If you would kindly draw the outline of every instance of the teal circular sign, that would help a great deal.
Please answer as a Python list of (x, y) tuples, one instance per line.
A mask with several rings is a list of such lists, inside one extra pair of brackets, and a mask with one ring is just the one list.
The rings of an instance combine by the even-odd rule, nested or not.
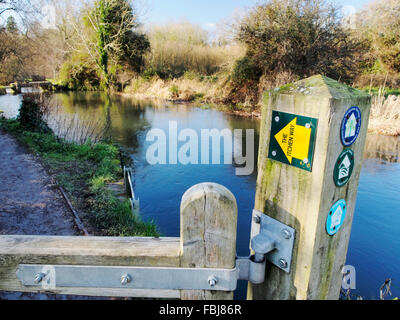
[(346, 185), (349, 181), (353, 173), (354, 168), (355, 164), (355, 159), (353, 150), (349, 149), (345, 149), (340, 155), (335, 164), (334, 175), (334, 181), (336, 186), (338, 187), (342, 187)]
[(335, 203), (329, 212), (326, 225), (327, 233), (331, 236), (335, 235), (341, 228), (344, 222), (346, 216), (347, 208), (346, 201), (342, 199)]

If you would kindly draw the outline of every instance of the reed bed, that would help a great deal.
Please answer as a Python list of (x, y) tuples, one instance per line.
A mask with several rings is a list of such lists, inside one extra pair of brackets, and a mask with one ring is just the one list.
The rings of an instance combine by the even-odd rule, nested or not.
[(76, 143), (81, 145), (89, 142), (93, 143), (97, 143), (101, 141), (105, 138), (109, 128), (108, 124), (88, 115), (82, 118), (82, 115), (76, 114), (69, 115), (67, 114), (54, 114), (47, 119), (47, 123), (56, 135), (58, 137), (66, 141)]
[(392, 136), (400, 136), (400, 96), (393, 95), (385, 96), (383, 88), (377, 95), (373, 97), (370, 120), (369, 127), (369, 131), (385, 135)]
[(110, 126), (108, 121), (100, 119), (94, 114), (65, 113), (62, 109), (62, 107), (57, 104), (55, 99), (50, 95), (37, 95), (38, 102), (40, 99), (40, 104), (43, 111), (43, 119), (57, 137), (68, 142), (73, 142), (82, 145), (90, 142), (95, 144), (107, 138)]

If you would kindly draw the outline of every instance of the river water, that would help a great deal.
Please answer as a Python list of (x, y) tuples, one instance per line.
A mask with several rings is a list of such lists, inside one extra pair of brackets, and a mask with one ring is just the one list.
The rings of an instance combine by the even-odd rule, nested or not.
[[(58, 114), (64, 116), (75, 116), (84, 121), (108, 121), (111, 125), (110, 134), (118, 142), (129, 149), (135, 162), (135, 192), (140, 198), (140, 209), (142, 218), (156, 221), (163, 236), (179, 236), (179, 208), (181, 198), (187, 189), (196, 184), (204, 182), (213, 182), (221, 184), (228, 188), (236, 197), (239, 209), (237, 250), (239, 255), (248, 255), (251, 218), (254, 202), (257, 172), (249, 176), (236, 176), (234, 165), (150, 165), (146, 159), (146, 153), (151, 142), (146, 142), (146, 135), (152, 129), (162, 129), (168, 134), (169, 125), (171, 121), (177, 122), (178, 131), (188, 128), (193, 129), (200, 135), (201, 129), (255, 129), (255, 159), (257, 159), (258, 149), (259, 121), (230, 115), (202, 105), (187, 105), (134, 99), (117, 96), (108, 97), (101, 93), (73, 93), (55, 94)], [(347, 264), (355, 267), (357, 289), (352, 291), (353, 296), (359, 295), (366, 299), (379, 299), (379, 288), (387, 278), (393, 278), (392, 292), (394, 297), (400, 297), (400, 169), (400, 139), (369, 134), (366, 148), (364, 165), (362, 171), (353, 228), (347, 260)], [(21, 96), (0, 96), (0, 108), (7, 117), (17, 116)], [(237, 300), (245, 298), (246, 283), (240, 283), (236, 296)]]

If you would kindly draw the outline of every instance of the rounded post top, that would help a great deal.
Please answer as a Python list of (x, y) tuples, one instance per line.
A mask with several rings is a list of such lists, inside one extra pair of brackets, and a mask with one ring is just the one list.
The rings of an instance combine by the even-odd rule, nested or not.
[(228, 202), (232, 202), (236, 208), (237, 204), (235, 197), (231, 191), (225, 187), (219, 184), (209, 182), (197, 184), (186, 191), (182, 198), (181, 208), (194, 200), (201, 198), (205, 198), (209, 195), (214, 195), (218, 194), (220, 199), (222, 199)]

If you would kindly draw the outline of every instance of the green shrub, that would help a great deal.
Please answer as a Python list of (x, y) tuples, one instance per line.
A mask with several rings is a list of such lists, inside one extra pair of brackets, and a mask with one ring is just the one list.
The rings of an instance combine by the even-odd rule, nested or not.
[(232, 75), (233, 80), (237, 82), (241, 82), (247, 80), (257, 80), (259, 79), (261, 75), (261, 71), (259, 67), (254, 63), (254, 61), (247, 56), (246, 56), (241, 59), (238, 60), (235, 64), (234, 69)]
[(200, 101), (204, 99), (205, 95), (204, 93), (195, 93), (193, 99), (197, 101)]
[(74, 56), (68, 61), (63, 64), (60, 70), (59, 78), (62, 85), (63, 86), (70, 90), (74, 90), (91, 91), (100, 89), (101, 79), (95, 67), (90, 64), (84, 56), (78, 56)]
[(153, 79), (153, 78), (158, 76), (157, 71), (151, 67), (147, 69), (141, 74), (143, 75), (141, 75), (143, 79), (149, 80)]
[(40, 95), (34, 94), (24, 94), (23, 98), (17, 119), (20, 123), (23, 129), (28, 131), (46, 133), (50, 133), (51, 130), (45, 122), (44, 117), (46, 114), (48, 106), (44, 104), (43, 100), (40, 97)]
[(7, 119), (3, 117), (0, 117), (0, 128), (1, 128), (7, 132), (11, 133), (12, 134), (17, 134), (23, 131), (22, 126), (21, 128), (20, 122), (15, 119)]
[(331, 2), (323, 0), (270, 0), (255, 7), (241, 23), (238, 33), (237, 39), (247, 47), (247, 55), (264, 74), (272, 78), (281, 73), (285, 72), (301, 78), (305, 78), (317, 74), (323, 74), (332, 78), (349, 82), (358, 74), (362, 57), (361, 53), (364, 48), (364, 42), (352, 37), (351, 31), (344, 26), (340, 9), (334, 6)]
[(190, 80), (197, 80), (202, 81), (204, 80), (204, 76), (198, 73), (199, 72), (191, 71), (186, 71), (183, 76), (185, 79)]
[(179, 88), (176, 85), (172, 85), (169, 89), (170, 94), (171, 92), (171, 97), (174, 98), (178, 98), (180, 93), (180, 92)]

